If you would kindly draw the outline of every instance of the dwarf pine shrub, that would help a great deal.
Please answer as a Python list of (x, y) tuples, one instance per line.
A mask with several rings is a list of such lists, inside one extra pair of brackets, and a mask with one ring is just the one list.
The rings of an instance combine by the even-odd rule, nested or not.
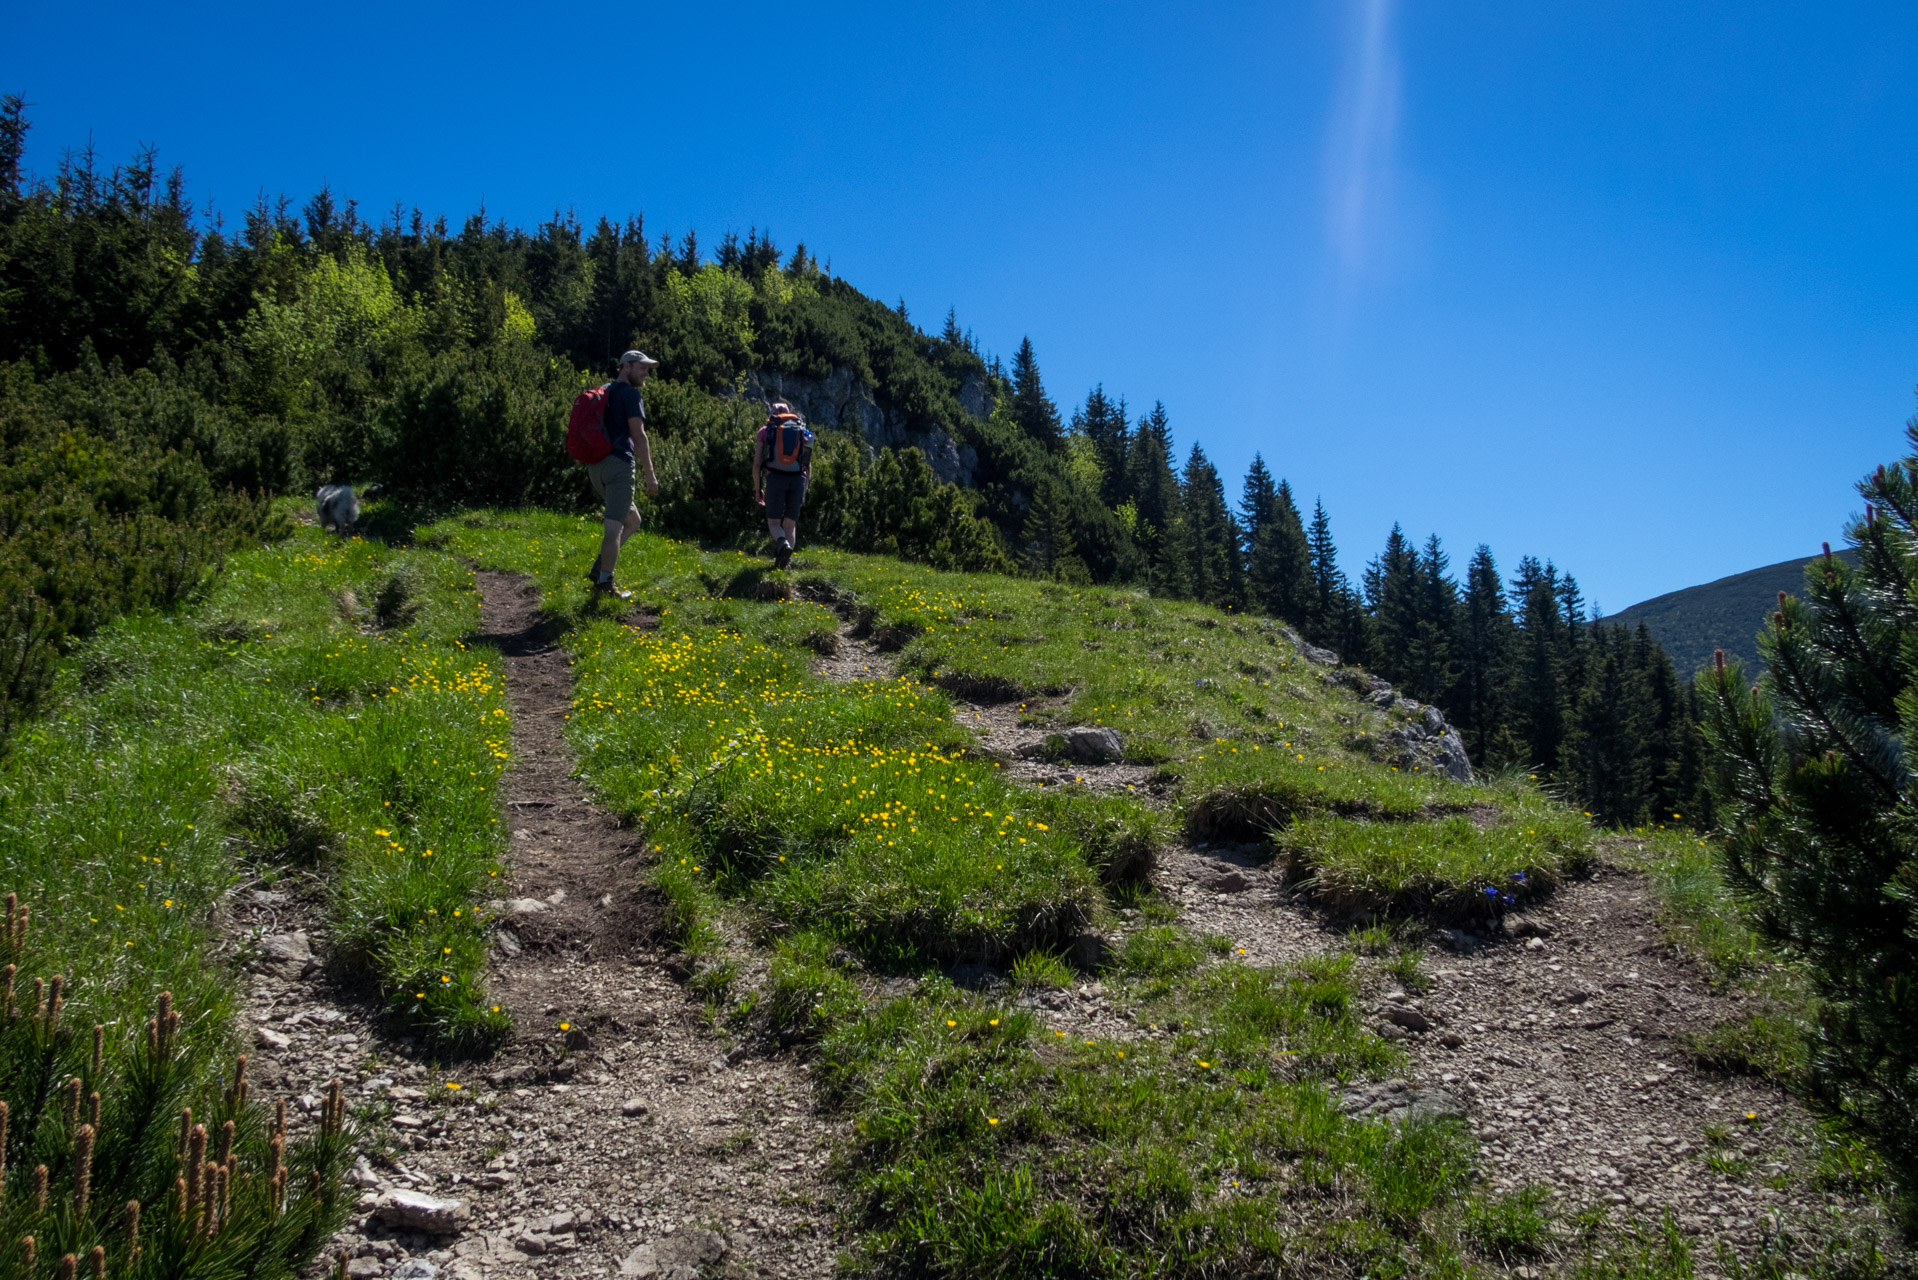
[(21, 1278), (165, 1280), (212, 1277), (264, 1280), (295, 1275), (311, 1260), (350, 1207), (338, 1179), (351, 1148), (340, 1081), (332, 1081), (311, 1128), (292, 1134), (284, 1100), (269, 1110), (253, 1098), (244, 1054), (228, 1069), (218, 1068), (203, 1037), (186, 1034), (170, 992), (160, 993), (150, 1019), (117, 1027), (76, 1021), (67, 1006), (71, 988), (62, 975), (25, 978), (29, 909), (8, 894), (0, 948), (10, 961), (0, 971), (0, 1267)]
[[(1906, 1227), (1918, 1226), (1918, 831), (1911, 820), (1918, 793), (1908, 747), (1918, 729), (1918, 615), (1911, 604), (1918, 577), (1918, 456), (1911, 456), (1861, 483), (1867, 513), (1846, 531), (1859, 550), (1856, 569), (1829, 551), (1807, 567), (1804, 599), (1785, 597), (1758, 642), (1768, 670), (1757, 685), (1720, 652), (1715, 667), (1700, 676), (1727, 880), (1752, 905), (1754, 925), (1765, 940), (1807, 960), (1822, 1009), (1811, 1039), (1810, 1077), (1814, 1095), (1874, 1140), (1901, 1183)], [(1918, 450), (1918, 418), (1906, 434)]]

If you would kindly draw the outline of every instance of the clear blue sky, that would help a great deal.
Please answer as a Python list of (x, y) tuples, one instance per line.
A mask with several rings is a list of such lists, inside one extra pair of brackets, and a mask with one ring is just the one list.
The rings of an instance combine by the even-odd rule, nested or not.
[(1067, 408), (1098, 381), (1139, 408), (1163, 399), (1182, 447), (1199, 440), (1236, 486), (1254, 450), (1330, 512), (1349, 570), (1377, 551), (1392, 523), (1442, 536), (1460, 568), (1476, 542), (1489, 542), (1508, 573), (1522, 552), (1555, 559), (1607, 608), (1815, 549), (1857, 505), (1851, 482), (1899, 452), (1918, 374), (1918, 10), (1909, 5), (1381, 0), (1249, 5), (657, 6), (270, 6), (30, 5), (9, 4), (0, 85), (33, 102), (29, 163), (43, 171), (87, 139), (109, 160), (150, 142), (186, 171), (195, 198), (235, 216), (262, 191), (302, 200), (323, 182), (374, 212), (399, 201), (458, 218), (475, 209), (528, 225), (555, 211), (644, 215), (651, 231), (770, 229), (783, 248), (801, 239), (839, 274), (935, 328), (948, 307), (1001, 355), (1031, 335), (1050, 391)]

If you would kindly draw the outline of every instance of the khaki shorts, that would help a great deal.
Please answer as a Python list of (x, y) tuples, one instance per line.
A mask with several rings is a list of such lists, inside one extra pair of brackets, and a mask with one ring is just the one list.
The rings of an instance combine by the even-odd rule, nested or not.
[(637, 515), (634, 499), (636, 470), (636, 460), (614, 454), (596, 463), (588, 464), (587, 471), (594, 493), (604, 501), (604, 520), (618, 523), (625, 521), (629, 513)]

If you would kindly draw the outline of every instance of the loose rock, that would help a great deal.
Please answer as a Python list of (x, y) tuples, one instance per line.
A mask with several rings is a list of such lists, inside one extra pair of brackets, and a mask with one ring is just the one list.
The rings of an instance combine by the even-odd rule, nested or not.
[(412, 1229), (435, 1235), (455, 1234), (463, 1228), (470, 1215), (467, 1205), (461, 1200), (444, 1199), (417, 1191), (398, 1189), (388, 1192), (380, 1198), (374, 1213), (380, 1220), (392, 1226)]

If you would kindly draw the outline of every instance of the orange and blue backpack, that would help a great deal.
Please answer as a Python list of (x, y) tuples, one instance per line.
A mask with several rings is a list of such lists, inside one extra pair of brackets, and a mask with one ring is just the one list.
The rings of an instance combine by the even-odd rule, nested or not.
[(786, 412), (771, 415), (766, 422), (765, 465), (772, 470), (791, 473), (804, 472), (809, 466), (814, 440), (814, 436), (797, 413)]

